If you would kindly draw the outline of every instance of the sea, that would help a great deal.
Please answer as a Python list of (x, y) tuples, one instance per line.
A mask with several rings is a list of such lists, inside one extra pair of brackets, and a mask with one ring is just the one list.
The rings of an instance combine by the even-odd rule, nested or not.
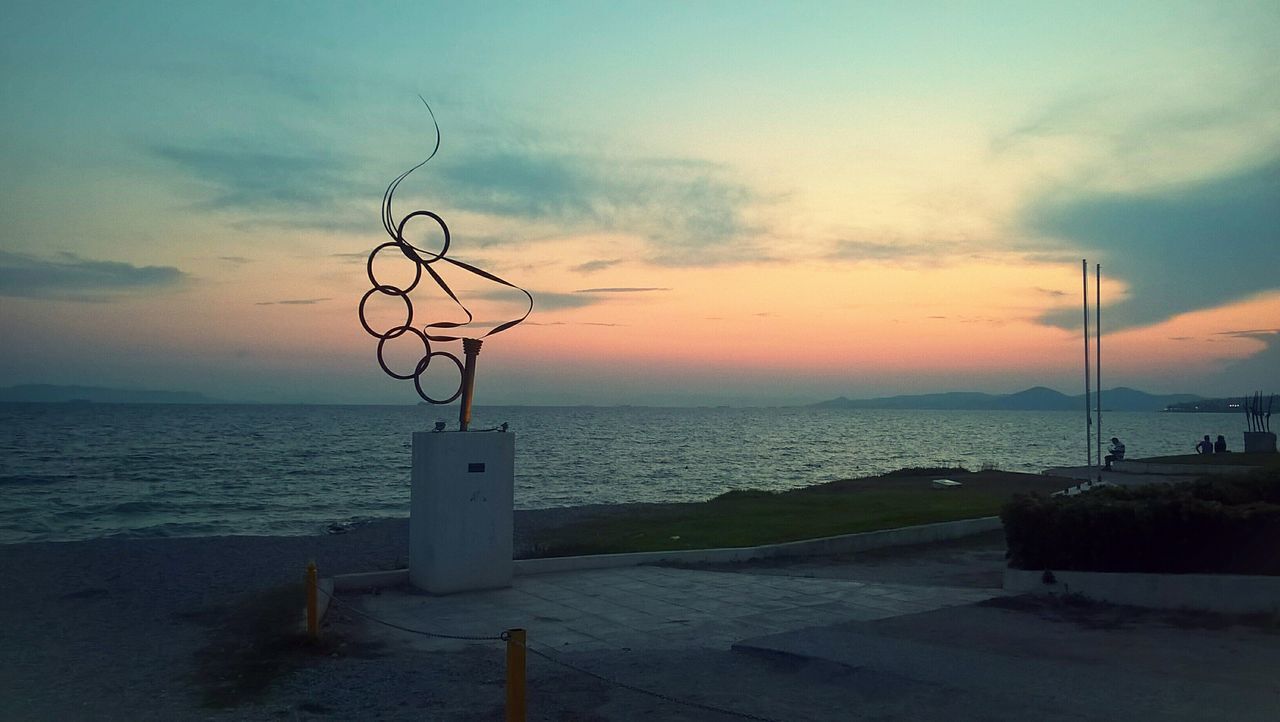
[[(83, 540), (104, 537), (140, 537), (316, 534), (382, 518), (408, 516), (412, 432), (430, 430), (439, 420), (456, 429), (456, 407), (406, 406), (63, 404), (0, 404), (0, 543)], [(875, 410), (788, 408), (477, 407), (472, 429), (506, 425), (516, 436), (515, 504), (520, 509), (596, 504), (700, 501), (734, 489), (783, 490), (910, 467), (957, 466), (1031, 472), (1086, 462), (1084, 412)], [(1237, 438), (1237, 415), (1115, 412), (1102, 415), (1103, 438), (1120, 437), (1133, 457), (1188, 453), (1205, 433)]]

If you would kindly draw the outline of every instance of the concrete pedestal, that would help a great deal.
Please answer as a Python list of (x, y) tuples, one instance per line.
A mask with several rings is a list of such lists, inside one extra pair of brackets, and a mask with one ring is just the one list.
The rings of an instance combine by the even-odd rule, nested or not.
[(1247, 453), (1277, 453), (1277, 437), (1275, 432), (1244, 432), (1244, 451)]
[(431, 593), (448, 593), (511, 586), (513, 565), (514, 434), (494, 432), (414, 432), (409, 553), (410, 584)]

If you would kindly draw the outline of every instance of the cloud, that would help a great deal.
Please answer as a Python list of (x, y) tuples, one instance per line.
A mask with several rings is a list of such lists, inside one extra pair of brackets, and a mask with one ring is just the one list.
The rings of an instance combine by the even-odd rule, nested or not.
[(207, 203), (213, 208), (311, 208), (351, 193), (359, 187), (350, 179), (354, 165), (350, 160), (328, 151), (313, 149), (303, 152), (275, 148), (269, 149), (256, 148), (239, 140), (201, 146), (158, 144), (148, 147), (151, 153), (206, 183), (214, 193)]
[(193, 144), (167, 143), (148, 144), (143, 147), (150, 155), (164, 161), (203, 187), (203, 192), (194, 192), (193, 207), (204, 210), (241, 214), (231, 225), (248, 230), (267, 228), (291, 229), (300, 228), (340, 232), (375, 232), (378, 228), (376, 206), (370, 207), (371, 199), (382, 190), (379, 182), (359, 175), (360, 164), (353, 158), (335, 152), (321, 142), (295, 138), (291, 145), (281, 144), (264, 147), (257, 143), (234, 139)]
[(1266, 329), (1259, 329), (1237, 330), (1218, 332), (1213, 335), (1226, 336), (1240, 338), (1250, 338), (1265, 339), (1280, 334), (1280, 328), (1268, 328)]
[[(1154, 324), (1179, 314), (1238, 301), (1280, 287), (1275, 263), (1280, 236), (1280, 157), (1265, 163), (1221, 177), (1164, 188), (1142, 194), (1100, 193), (1061, 198), (1044, 198), (1024, 209), (1023, 226), (1058, 243), (1069, 244), (1100, 259), (1105, 273), (1123, 279), (1130, 290), (1128, 298), (1104, 309), (1104, 319), (1112, 329)], [(1043, 322), (1068, 329), (1079, 324), (1078, 310), (1061, 308), (1042, 317)]]
[(234, 265), (244, 265), (252, 262), (252, 259), (240, 256), (219, 256), (218, 259)]
[(622, 262), (622, 259), (613, 259), (605, 260), (595, 260), (573, 266), (570, 270), (583, 273), (591, 273), (606, 269)]
[(57, 299), (98, 302), (106, 301), (123, 294), (170, 289), (180, 285), (188, 276), (177, 268), (167, 266), (138, 266), (121, 262), (88, 260), (71, 253), (61, 253), (55, 260), (0, 250), (0, 296)]
[(1216, 388), (1227, 389), (1236, 389), (1246, 392), (1258, 389), (1266, 390), (1273, 387), (1276, 375), (1276, 369), (1280, 369), (1280, 330), (1258, 330), (1260, 331), (1226, 332), (1226, 335), (1237, 335), (1257, 339), (1265, 346), (1253, 355), (1226, 364), (1218, 374), (1206, 380)]
[(352, 252), (339, 252), (330, 254), (330, 257), (347, 262), (356, 262), (365, 263), (372, 251), (372, 246), (368, 251)]
[(260, 306), (279, 305), (312, 305), (331, 300), (333, 299), (325, 296), (324, 298), (302, 299), (290, 299), (274, 301), (258, 302), (254, 304)]
[(604, 287), (600, 288), (592, 288), (576, 290), (574, 293), (582, 294), (601, 293), (629, 293), (670, 291), (670, 288), (658, 287)]
[[(534, 299), (535, 309), (540, 311), (568, 309), (586, 307), (601, 301), (598, 297), (587, 295), (529, 290)], [(513, 301), (517, 300), (522, 303), (528, 302), (518, 291), (503, 288), (490, 291), (482, 291), (477, 293), (459, 294), (464, 304), (473, 299), (496, 301)]]
[(915, 242), (886, 242), (843, 239), (837, 241), (834, 248), (826, 257), (831, 260), (886, 263), (908, 265), (935, 265), (963, 254), (968, 253), (972, 250), (968, 244), (955, 241)]
[[(483, 122), (464, 125), (466, 141), (455, 145), (447, 127), (442, 154), (409, 178), (397, 198), (425, 194), (434, 210), (485, 215), (465, 240), (469, 247), (499, 246), (586, 231), (632, 234), (648, 242), (650, 263), (675, 266), (703, 266), (758, 259), (763, 255), (753, 242), (761, 233), (747, 218), (760, 195), (724, 165), (691, 158), (626, 157), (585, 149), (581, 138), (569, 138), (570, 148), (561, 135), (538, 132), (511, 133), (509, 124)], [(392, 150), (400, 160), (387, 169), (384, 158), (373, 159), (335, 149), (352, 147), (346, 138), (328, 137), (330, 131), (292, 127), (290, 119), (281, 119), (273, 126), (235, 135), (189, 140), (143, 141), (142, 150), (204, 186), (195, 208), (240, 213), (231, 223), (248, 228), (294, 227), (372, 233), (378, 229), (377, 197), (395, 175), (420, 160), (421, 144)], [(293, 79), (266, 73), (260, 79), (264, 91), (290, 86)], [(579, 272), (600, 270), (619, 261), (581, 263)], [(325, 101), (318, 88), (304, 88), (306, 103)], [(398, 218), (410, 206), (396, 206)]]
[(687, 159), (622, 159), (584, 153), (529, 147), (476, 153), (436, 166), (440, 189), (458, 209), (501, 217), (547, 222), (563, 229), (634, 233), (649, 242), (653, 254), (649, 261), (665, 265), (706, 265), (759, 256), (750, 241), (759, 232), (746, 221), (747, 208), (759, 198), (746, 184), (730, 179), (728, 169), (709, 162)]
[(552, 322), (542, 322), (526, 321), (525, 324), (535, 326), (564, 326), (569, 325), (586, 326), (609, 327), (623, 327), (628, 324), (597, 322), (572, 322), (574, 323), (560, 321)]
[[(1247, 158), (1256, 158), (1258, 148), (1274, 141), (1280, 75), (1269, 58), (1250, 72), (1235, 73), (1200, 93), (1170, 93), (1138, 79), (1113, 79), (1084, 92), (1062, 97), (992, 139), (990, 147), (994, 157), (1013, 156), (1015, 161), (1026, 164), (1028, 154), (1049, 159), (1068, 157), (1085, 161), (1071, 170), (1093, 178), (1109, 177), (1113, 180), (1187, 178), (1215, 162), (1218, 168), (1229, 168)], [(1064, 143), (1074, 150), (1063, 156)]]
[(1122, 91), (1105, 92), (1094, 91), (1063, 98), (1051, 104), (1013, 128), (992, 138), (990, 146), (994, 153), (1001, 154), (1022, 148), (1029, 144), (1052, 138), (1087, 138), (1095, 145), (1102, 144), (1108, 153), (1125, 155), (1150, 149), (1152, 138), (1197, 135), (1251, 118), (1259, 111), (1237, 102), (1203, 106), (1163, 107), (1154, 112), (1121, 97)]

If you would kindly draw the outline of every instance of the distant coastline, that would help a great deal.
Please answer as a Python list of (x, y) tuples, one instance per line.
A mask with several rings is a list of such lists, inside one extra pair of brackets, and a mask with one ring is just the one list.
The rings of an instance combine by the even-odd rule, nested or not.
[(1165, 411), (1176, 413), (1243, 413), (1242, 398), (1237, 396), (1232, 398), (1201, 399), (1168, 405)]
[[(1022, 410), (1031, 411), (1082, 410), (1086, 407), (1084, 394), (1071, 396), (1043, 386), (1039, 386), (1010, 394), (991, 394), (976, 392), (953, 392), (917, 395), (904, 395), (866, 399), (850, 399), (841, 397), (811, 405), (817, 408), (928, 410)], [(1156, 395), (1125, 387), (1101, 390), (1103, 411), (1164, 411), (1172, 405), (1199, 402), (1203, 398), (1193, 394), (1176, 394)]]
[(120, 389), (92, 386), (37, 384), (31, 384), (0, 388), (0, 403), (64, 403), (80, 405), (96, 403), (186, 404), (220, 404), (225, 402), (197, 392), (136, 389)]
[[(949, 392), (856, 399), (841, 397), (809, 404), (804, 403), (769, 405), (778, 408), (921, 410), (1028, 411), (1071, 411), (1084, 410), (1084, 395), (1067, 395), (1042, 385), (1009, 394), (993, 394), (978, 392)], [(127, 404), (177, 404), (210, 405), (241, 404), (348, 406), (413, 406), (415, 401), (407, 400), (400, 404), (383, 402), (353, 403), (234, 401), (212, 397), (199, 392), (73, 385), (27, 384), (0, 388), (0, 403)], [(1116, 411), (1206, 413), (1240, 413), (1239, 398), (1211, 399), (1192, 394), (1151, 394), (1125, 386), (1102, 390), (1103, 412)], [(631, 404), (504, 404), (480, 404), (495, 407), (523, 406), (581, 408), (667, 408), (662, 405)], [(755, 404), (744, 404), (740, 408), (756, 408)], [(720, 404), (714, 408), (739, 408)]]

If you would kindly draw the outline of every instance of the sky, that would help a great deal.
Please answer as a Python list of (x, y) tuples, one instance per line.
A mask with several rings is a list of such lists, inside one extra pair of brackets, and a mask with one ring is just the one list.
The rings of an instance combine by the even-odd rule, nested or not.
[[(43, 383), (196, 391), (224, 400), (320, 403), (416, 403), (414, 383), (385, 376), (356, 308), (369, 288), (368, 253), (389, 239), (379, 220), (386, 185), (430, 154), (437, 138), (424, 98), (440, 124), (440, 152), (398, 188), (394, 213), (432, 210), (451, 230), (449, 255), (528, 289), (536, 304), (527, 322), (486, 339), (476, 381), (476, 404), (766, 405), (953, 390), (1005, 393), (1036, 385), (1083, 393), (1081, 261), (1101, 265), (1103, 385), (1216, 396), (1275, 390), (1280, 356), (1280, 3), (1270, 2), (649, 2), (461, 3), (6, 3), (0, 30), (0, 385)], [(524, 295), (450, 266), (434, 264), (476, 317), (473, 336), (524, 312)], [(466, 318), (427, 281), (412, 292), (415, 325)], [(405, 287), (414, 265), (384, 250), (373, 262), (378, 283)], [(404, 324), (403, 301), (375, 293), (367, 313), (380, 330)], [(412, 369), (424, 351), (407, 333), (383, 344), (391, 368)], [(422, 381), (431, 395), (449, 395), (459, 372), (435, 356)], [(438, 250), (441, 234), (420, 216), (406, 225), (407, 241)]]

